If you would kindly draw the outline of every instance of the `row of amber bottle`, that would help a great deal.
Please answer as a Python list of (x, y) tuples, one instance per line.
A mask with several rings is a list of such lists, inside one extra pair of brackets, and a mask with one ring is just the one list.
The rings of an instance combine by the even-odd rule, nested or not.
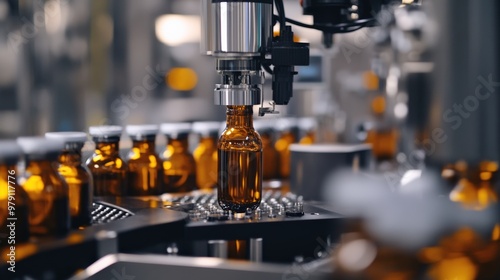
[[(117, 126), (109, 126), (91, 127), (89, 131), (96, 145), (95, 154), (87, 160), (87, 165), (94, 176), (95, 195), (99, 196), (148, 195), (156, 195), (164, 193), (186, 192), (196, 189), (210, 189), (215, 187), (217, 183), (218, 154), (217, 149), (219, 131), (222, 123), (216, 122), (197, 122), (192, 125), (188, 123), (172, 123), (162, 124), (159, 128), (154, 125), (134, 125), (126, 127), (126, 131), (133, 143), (126, 160), (121, 159), (119, 146), (122, 129)], [(290, 154), (289, 145), (296, 142), (305, 143), (314, 143), (314, 125), (309, 125), (303, 137), (298, 141), (298, 128), (296, 120), (288, 119), (282, 121), (278, 128), (280, 134), (278, 139), (274, 141), (276, 129), (270, 122), (266, 121), (255, 122), (255, 128), (261, 135), (263, 147), (263, 180), (288, 178)], [(165, 149), (161, 154), (156, 153), (155, 138), (159, 131), (167, 137), (167, 144)], [(191, 155), (189, 148), (189, 136), (192, 131), (201, 137), (199, 143)]]
[[(217, 179), (217, 137), (221, 124), (217, 122), (200, 122), (193, 125), (189, 123), (169, 123), (163, 124), (159, 127), (155, 125), (131, 125), (126, 127), (126, 131), (133, 143), (132, 147), (125, 160), (121, 158), (119, 145), (122, 132), (122, 128), (118, 126), (106, 126), (90, 127), (89, 131), (96, 145), (95, 152), (86, 162), (94, 178), (94, 193), (98, 196), (133, 196), (156, 195), (164, 193), (187, 192), (197, 188), (208, 189), (215, 187)], [(157, 153), (155, 144), (156, 136), (160, 130), (167, 138), (167, 145), (162, 153)], [(199, 134), (200, 138), (199, 144), (192, 155), (189, 150), (189, 135), (192, 130)]]
[[(22, 137), (15, 141), (5, 141), (0, 144), (0, 177), (0, 217), (2, 221), (0, 247), (7, 243), (6, 223), (9, 216), (9, 197), (14, 197), (15, 201), (13, 214), (17, 220), (16, 231), (17, 242), (26, 241), (30, 235), (37, 236), (53, 236), (66, 234), (71, 228), (76, 229), (90, 225), (93, 196), (156, 195), (168, 192), (184, 192), (196, 189), (210, 189), (220, 184), (228, 186), (227, 193), (228, 201), (232, 200), (236, 190), (251, 190), (255, 188), (245, 188), (245, 184), (255, 180), (239, 176), (252, 170), (237, 173), (239, 179), (235, 181), (229, 176), (219, 176), (236, 164), (242, 171), (241, 154), (233, 165), (231, 160), (236, 156), (228, 152), (227, 145), (234, 146), (236, 142), (234, 134), (238, 127), (253, 126), (240, 120), (252, 121), (251, 110), (233, 108), (235, 115), (230, 118), (222, 137), (228, 141), (219, 141), (219, 131), (222, 127), (220, 122), (174, 123), (155, 125), (131, 125), (126, 127), (126, 131), (133, 143), (132, 147), (124, 161), (120, 156), (120, 140), (122, 133), (122, 126), (96, 126), (88, 128), (95, 145), (95, 151), (87, 161), (83, 164), (82, 149), (87, 139), (87, 134), (83, 132), (50, 132), (44, 137)], [(283, 119), (276, 125), (268, 120), (262, 120), (255, 123), (256, 130), (260, 132), (262, 140), (263, 173), (254, 171), (265, 180), (276, 179), (286, 179), (289, 174), (289, 145), (296, 142), (307, 144), (314, 142), (314, 126), (310, 121), (304, 130), (304, 135), (299, 142), (297, 121), (293, 119)], [(155, 137), (160, 132), (167, 137), (167, 146), (161, 154), (156, 153)], [(189, 150), (189, 135), (193, 132), (199, 135), (200, 142), (192, 154)], [(229, 209), (245, 211), (246, 203), (232, 205)], [(275, 141), (276, 132), (280, 133)], [(218, 157), (223, 157), (219, 163)], [(12, 185), (14, 189), (8, 189)]]
[[(90, 213), (92, 200), (91, 183), (84, 179), (91, 180), (90, 174), (86, 177), (80, 177), (81, 160), (74, 166), (73, 161), (72, 149), (76, 142), (65, 142), (66, 138), (59, 135), (52, 139), (40, 137), (22, 137), (15, 141), (0, 141), (0, 170), (3, 174), (0, 180), (0, 201), (1, 233), (0, 247), (8, 245), (15, 245), (27, 241), (30, 236), (44, 237), (65, 235), (71, 227), (76, 228), (90, 224)], [(82, 146), (86, 137), (86, 133), (68, 134), (68, 139), (80, 139)], [(84, 186), (77, 189), (68, 187), (74, 184), (76, 180), (83, 180), (77, 184)], [(13, 223), (15, 229), (7, 229), (5, 223), (9, 225)], [(61, 175), (69, 175), (68, 180), (64, 179)]]

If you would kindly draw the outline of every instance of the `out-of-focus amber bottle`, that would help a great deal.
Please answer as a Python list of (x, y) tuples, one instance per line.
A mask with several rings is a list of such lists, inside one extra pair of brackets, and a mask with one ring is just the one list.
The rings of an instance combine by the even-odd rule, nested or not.
[(217, 183), (217, 140), (221, 123), (219, 122), (197, 122), (193, 124), (193, 132), (199, 134), (200, 138), (199, 144), (193, 153), (194, 158), (196, 162), (196, 175), (197, 185), (199, 189), (211, 189), (215, 187)]
[(165, 191), (170, 193), (181, 192), (187, 192), (196, 189), (196, 166), (194, 158), (189, 151), (188, 140), (191, 129), (191, 123), (163, 123), (160, 128), (161, 132), (167, 136), (167, 146), (162, 156), (164, 173), (163, 177), (165, 186)]
[(65, 180), (69, 188), (69, 201), (71, 221), (71, 227), (75, 229), (87, 226), (91, 224), (91, 216), (93, 197), (93, 187), (92, 176), (89, 169), (82, 163), (82, 155), (81, 150), (87, 138), (87, 134), (83, 132), (50, 132), (45, 134), (46, 138), (63, 141), (65, 145), (59, 157), (59, 161), (58, 172)]
[(155, 150), (155, 143), (156, 135), (158, 132), (158, 125), (129, 125), (126, 129), (128, 134), (133, 142), (133, 146), (128, 155), (129, 180), (129, 188), (127, 192), (128, 195), (142, 196), (145, 195), (159, 195), (163, 190), (163, 169), (162, 162)]
[(64, 180), (57, 172), (57, 161), (60, 153), (64, 146), (64, 143), (57, 140), (40, 137), (20, 137), (17, 142), (22, 148), (25, 155), (25, 159), (26, 165), (24, 177), (20, 178), (20, 183), (28, 195), (30, 200), (29, 209), (30, 234), (40, 236), (54, 236), (66, 234), (70, 228), (70, 219), (68, 186)]
[(288, 179), (290, 174), (290, 153), (289, 146), (297, 141), (297, 123), (296, 119), (292, 118), (283, 118), (278, 121), (277, 127), (280, 132), (280, 135), (275, 144), (275, 147), (279, 154), (279, 174), (282, 179)]
[(253, 128), (253, 111), (251, 106), (227, 106), (227, 114), (226, 127), (219, 139), (218, 148), (218, 201), (223, 210), (231, 210), (238, 214), (244, 213), (248, 207), (254, 211), (260, 204), (262, 193), (262, 142), (260, 136)]
[(397, 152), (398, 142), (399, 138), (399, 134), (397, 129), (380, 129), (376, 128), (367, 132), (366, 143), (372, 144), (372, 150), (374, 157), (378, 160), (389, 160), (394, 158)]
[[(490, 237), (476, 232), (471, 228), (465, 226), (454, 232), (443, 237), (437, 245), (433, 247), (423, 248), (419, 254), (421, 261), (430, 265), (427, 275), (430, 279), (442, 280), (449, 279), (497, 279), (500, 274), (500, 232), (500, 224), (492, 225)], [(498, 195), (494, 189), (495, 178), (498, 171), (498, 166), (497, 162), (485, 161), (472, 165), (464, 161), (459, 161), (453, 164), (446, 164), (442, 171), (442, 177), (455, 186), (449, 195), (450, 200), (460, 204), (464, 208), (477, 211), (482, 211), (498, 202)]]
[[(17, 179), (20, 175), (17, 170), (16, 165), (22, 153), (21, 149), (14, 140), (5, 140), (0, 142), (0, 230), (0, 247), (15, 245), (11, 239), (9, 243), (9, 237), (15, 238), (16, 244), (29, 240), (29, 197), (22, 187), (18, 185)], [(7, 227), (14, 221), (14, 227)]]
[(379, 95), (374, 97), (371, 103), (371, 108), (372, 112), (378, 120), (375, 126), (367, 132), (366, 143), (372, 144), (372, 152), (374, 156), (378, 161), (391, 160), (396, 156), (399, 138), (399, 132), (395, 125), (387, 122), (384, 123), (385, 119), (386, 105), (386, 96)]
[(305, 118), (301, 118), (298, 123), (299, 128), (302, 134), (303, 134), (300, 140), (299, 141), (300, 144), (307, 145), (312, 144), (316, 142), (316, 137), (317, 123), (316, 119), (315, 119), (311, 117), (307, 117)]
[(119, 151), (119, 143), (122, 131), (122, 127), (118, 126), (93, 126), (88, 129), (91, 136), (92, 136), (96, 146), (94, 154), (88, 159), (86, 163), (92, 173), (94, 185), (94, 195), (99, 196), (122, 196), (126, 195), (128, 177), (127, 179), (128, 166), (120, 156)]
[(259, 119), (254, 121), (254, 127), (261, 137), (262, 142), (263, 158), (263, 180), (270, 180), (275, 179), (279, 177), (279, 155), (274, 145), (274, 132), (271, 120)]

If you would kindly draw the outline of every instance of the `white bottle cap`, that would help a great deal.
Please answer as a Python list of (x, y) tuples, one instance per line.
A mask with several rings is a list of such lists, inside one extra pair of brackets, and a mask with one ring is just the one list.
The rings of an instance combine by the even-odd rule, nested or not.
[(62, 151), (64, 147), (64, 142), (59, 139), (50, 139), (43, 137), (18, 137), (17, 142), (22, 149), (24, 154), (29, 155), (45, 155), (47, 154), (58, 153)]
[(218, 133), (221, 128), (224, 124), (222, 122), (208, 121), (204, 121), (202, 122), (194, 122), (192, 128), (193, 132), (200, 134), (204, 136), (208, 136), (209, 134)]
[(260, 131), (269, 130), (273, 129), (273, 121), (272, 121), (268, 119), (267, 120), (263, 119), (257, 119), (253, 121), (253, 125), (255, 130)]
[(131, 136), (153, 136), (157, 134), (159, 129), (158, 130), (158, 125), (127, 125), (126, 130), (127, 134)]
[(317, 126), (318, 124), (316, 119), (312, 117), (307, 117), (299, 119), (298, 124), (299, 128), (303, 131), (309, 131), (317, 129)]
[(297, 127), (297, 119), (295, 118), (288, 117), (284, 118), (279, 118), (276, 124), (276, 128), (280, 131), (285, 131), (290, 130), (296, 127)]
[(161, 124), (160, 129), (161, 133), (168, 135), (176, 135), (184, 133), (188, 133), (191, 131), (191, 127), (192, 127), (190, 123), (185, 122), (183, 123), (165, 123)]
[(89, 128), (89, 134), (94, 137), (111, 137), (115, 136), (120, 137), (122, 133), (122, 129), (123, 130), (121, 126), (92, 126), (90, 127)]
[(83, 143), (87, 141), (87, 134), (84, 132), (47, 132), (46, 134), (45, 132), (45, 137), (49, 139), (58, 139), (66, 143)]
[(15, 140), (1, 140), (0, 143), (0, 164), (5, 163), (11, 164), (15, 164), (19, 158), (22, 154), (22, 152), (21, 148), (17, 143)]

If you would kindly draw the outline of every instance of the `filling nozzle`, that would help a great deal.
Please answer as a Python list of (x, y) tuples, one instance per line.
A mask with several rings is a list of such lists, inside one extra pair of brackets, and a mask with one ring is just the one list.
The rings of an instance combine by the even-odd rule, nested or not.
[(217, 59), (217, 70), (221, 77), (221, 84), (216, 84), (214, 92), (214, 103), (217, 105), (253, 105), (260, 104), (262, 99), (262, 86), (264, 82), (264, 75), (260, 68), (260, 64), (258, 60), (250, 58), (251, 59)]

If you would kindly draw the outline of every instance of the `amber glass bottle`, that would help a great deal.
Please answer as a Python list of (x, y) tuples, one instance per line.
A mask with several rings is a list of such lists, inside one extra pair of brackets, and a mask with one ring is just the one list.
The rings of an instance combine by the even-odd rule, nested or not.
[(40, 236), (53, 236), (66, 234), (70, 228), (70, 219), (68, 186), (64, 180), (57, 172), (57, 162), (60, 151), (64, 148), (64, 143), (57, 140), (38, 137), (19, 137), (18, 142), (24, 151), (26, 164), (25, 173), (25, 177), (20, 180), (22, 186), (28, 195), (30, 200), (29, 208), (30, 214), (30, 234)]
[(368, 131), (365, 143), (372, 144), (372, 152), (376, 160), (381, 161), (385, 161), (394, 159), (398, 151), (398, 144), (400, 137), (399, 130), (396, 126), (396, 124), (389, 121), (385, 115), (387, 110), (386, 105), (386, 96), (378, 95), (373, 98), (371, 105), (371, 110), (377, 121), (374, 127)]
[(161, 132), (166, 135), (168, 143), (162, 156), (164, 173), (163, 177), (165, 186), (165, 192), (175, 193), (176, 192), (187, 192), (196, 189), (196, 166), (194, 158), (189, 152), (188, 141), (189, 134), (191, 130), (191, 123), (166, 123), (161, 125)]
[(277, 127), (280, 132), (280, 135), (275, 144), (275, 147), (279, 154), (280, 163), (279, 166), (279, 174), (282, 179), (288, 179), (290, 172), (290, 153), (289, 146), (297, 141), (297, 135), (296, 137), (297, 128), (297, 124), (296, 119), (292, 118), (283, 118), (279, 120)]
[(119, 154), (119, 142), (122, 131), (122, 127), (118, 126), (93, 126), (89, 128), (89, 132), (92, 137), (96, 145), (95, 153), (88, 159), (86, 163), (92, 173), (94, 185), (94, 195), (99, 196), (122, 196), (126, 195), (127, 187), (127, 177), (128, 167)]
[(262, 175), (263, 171), (262, 154), (262, 142), (260, 136), (253, 128), (253, 111), (251, 106), (227, 106), (227, 114), (226, 127), (219, 139), (218, 148), (218, 201), (220, 206), (225, 210), (231, 210), (236, 213), (244, 213), (247, 208), (255, 209), (259, 206), (262, 195)]
[(261, 136), (263, 153), (263, 180), (270, 180), (275, 179), (279, 177), (279, 155), (274, 145), (274, 132), (271, 120), (260, 119), (254, 121), (254, 125), (255, 129), (259, 134)]
[(193, 132), (197, 133), (200, 137), (199, 144), (193, 153), (196, 164), (196, 175), (197, 185), (199, 189), (211, 189), (215, 187), (217, 182), (217, 140), (221, 123), (219, 122), (197, 122), (193, 124)]
[(69, 188), (69, 201), (71, 220), (71, 227), (76, 229), (90, 225), (91, 221), (91, 216), (93, 197), (93, 186), (92, 175), (87, 167), (82, 162), (82, 155), (81, 150), (87, 138), (87, 134), (83, 132), (50, 132), (45, 134), (46, 138), (63, 141), (65, 145), (59, 157), (58, 173), (64, 178)]
[(162, 183), (163, 169), (161, 161), (155, 150), (155, 143), (156, 135), (158, 132), (158, 125), (129, 125), (126, 129), (128, 134), (133, 142), (133, 146), (128, 156), (129, 179), (130, 177), (128, 194), (136, 196), (153, 195), (160, 195), (163, 189)]
[(375, 129), (368, 131), (366, 142), (372, 145), (372, 150), (374, 157), (378, 160), (389, 160), (393, 159), (396, 155), (398, 146), (399, 134), (397, 129), (393, 128), (384, 129), (382, 128), (375, 128)]
[[(0, 142), (0, 247), (13, 245), (11, 239), (9, 243), (9, 237), (12, 235), (16, 243), (26, 242), (29, 238), (29, 199), (27, 194), (22, 187), (18, 185), (17, 179), (20, 175), (17, 170), (16, 165), (22, 153), (21, 149), (15, 141), (9, 141), (5, 140)], [(14, 228), (7, 226), (14, 222)]]

